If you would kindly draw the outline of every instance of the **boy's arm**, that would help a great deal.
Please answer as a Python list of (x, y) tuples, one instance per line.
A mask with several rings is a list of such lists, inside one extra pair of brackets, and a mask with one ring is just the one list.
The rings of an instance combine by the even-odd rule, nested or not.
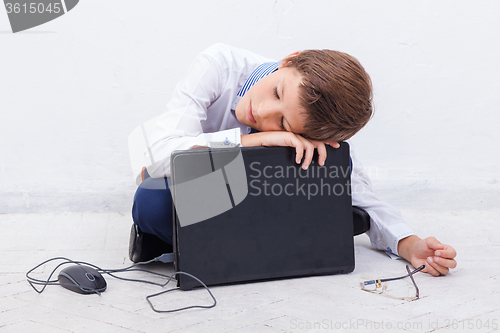
[[(222, 71), (218, 63), (209, 55), (202, 53), (196, 58), (187, 74), (176, 87), (163, 115), (159, 117), (149, 137), (148, 147), (151, 158), (151, 164), (147, 166), (149, 174), (155, 178), (166, 177), (170, 176), (170, 156), (172, 151), (189, 149), (194, 146), (209, 146), (210, 133), (203, 133), (201, 122), (207, 120), (207, 109), (220, 95), (225, 84), (221, 76)], [(239, 141), (239, 128), (228, 131), (227, 137), (237, 136)]]
[[(262, 132), (244, 135), (241, 136), (241, 144), (243, 147), (256, 146), (282, 146), (295, 147), (296, 151), (296, 163), (300, 164), (303, 157), (302, 167), (305, 171), (311, 163), (315, 149), (317, 149), (319, 156), (318, 161), (319, 165), (323, 166), (327, 156), (325, 144), (323, 142), (310, 140), (306, 139), (299, 135), (291, 132), (281, 131), (270, 131), (266, 132)], [(329, 144), (333, 147), (337, 149), (340, 145), (336, 142)]]
[[(450, 268), (456, 268), (456, 252), (451, 246), (440, 243), (434, 236), (422, 239), (412, 233), (397, 210), (393, 207), (377, 199), (371, 189), (371, 183), (364, 171), (363, 167), (351, 151), (351, 155), (354, 160), (355, 170), (353, 182), (353, 187), (363, 187), (362, 191), (353, 191), (353, 198), (356, 204), (369, 211), (375, 224), (369, 232), (373, 244), (377, 247), (386, 250), (391, 248), (383, 246), (384, 242), (395, 242), (394, 251), (408, 261), (415, 267), (425, 264), (423, 271), (435, 276), (448, 274)], [(305, 152), (305, 157), (302, 166), (305, 170), (310, 165), (315, 147), (319, 151), (319, 164), (323, 165), (326, 158), (326, 148), (322, 142), (308, 140), (291, 132), (274, 131), (249, 134), (241, 136), (241, 146), (288, 146), (296, 148), (296, 163), (299, 164)], [(336, 148), (341, 146), (336, 142), (329, 144)], [(405, 233), (410, 235), (404, 237)], [(381, 221), (385, 219), (385, 223)]]
[(426, 266), (422, 271), (436, 276), (442, 274), (447, 274), (450, 268), (456, 267), (456, 262), (454, 259), (457, 253), (451, 246), (443, 244), (433, 237), (422, 239), (416, 236), (404, 220), (400, 212), (393, 206), (378, 199), (371, 186), (371, 182), (362, 164), (356, 156), (352, 144), (351, 147), (351, 156), (353, 163), (353, 171), (351, 177), (351, 184), (353, 205), (358, 206), (366, 210), (371, 218), (371, 224), (370, 229), (367, 233), (373, 246), (379, 249), (394, 253), (407, 260), (416, 268), (424, 264)]

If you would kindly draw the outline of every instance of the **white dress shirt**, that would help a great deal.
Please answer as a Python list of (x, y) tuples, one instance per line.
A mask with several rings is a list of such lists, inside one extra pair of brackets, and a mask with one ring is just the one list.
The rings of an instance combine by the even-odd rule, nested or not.
[[(170, 155), (175, 150), (186, 150), (194, 146), (227, 147), (240, 146), (241, 134), (250, 134), (251, 128), (240, 123), (233, 113), (240, 98), (237, 94), (244, 84), (246, 80), (259, 65), (277, 60), (266, 58), (248, 51), (223, 44), (214, 44), (199, 55), (190, 68), (187, 75), (177, 86), (164, 114), (144, 124), (130, 135), (129, 142), (133, 170), (136, 176), (143, 166), (147, 166), (148, 172), (154, 178), (166, 177), (170, 175)], [(371, 183), (361, 163), (355, 156), (352, 145), (350, 145), (353, 168), (351, 177), (352, 191), (352, 204), (366, 210), (371, 218), (371, 226), (367, 233), (374, 247), (396, 255), (398, 240), (413, 234), (397, 209), (390, 205), (379, 200), (371, 188)]]

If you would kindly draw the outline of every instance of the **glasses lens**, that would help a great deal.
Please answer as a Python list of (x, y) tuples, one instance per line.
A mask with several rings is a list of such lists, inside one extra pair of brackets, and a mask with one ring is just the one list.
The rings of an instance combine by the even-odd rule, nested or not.
[(410, 278), (406, 278), (387, 282), (387, 286), (384, 293), (393, 298), (402, 299), (406, 299), (411, 300), (416, 299), (416, 290)]
[(359, 282), (360, 288), (366, 291), (377, 293), (387, 297), (398, 299), (409, 300), (415, 300), (419, 298), (416, 295), (416, 291), (415, 287), (413, 283), (409, 277), (397, 280), (394, 280), (386, 282), (381, 282), (371, 277), (366, 275), (362, 275)]

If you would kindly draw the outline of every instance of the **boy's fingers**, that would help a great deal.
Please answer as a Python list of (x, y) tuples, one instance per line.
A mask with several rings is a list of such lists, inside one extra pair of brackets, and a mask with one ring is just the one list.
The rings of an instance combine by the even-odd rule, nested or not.
[(305, 171), (308, 168), (311, 163), (314, 153), (314, 146), (310, 143), (309, 142), (306, 144), (304, 144), (306, 151), (306, 153), (302, 167)]
[(299, 165), (303, 157), (304, 153), (304, 148), (302, 143), (300, 140), (296, 140), (298, 141), (293, 143), (295, 143), (294, 145), (296, 149), (296, 163)]
[(432, 267), (432, 265), (427, 262), (425, 264), (425, 268), (421, 271), (430, 274), (434, 276), (439, 276), (440, 274), (440, 272), (436, 270), (436, 269)]
[(440, 257), (434, 257), (432, 258), (435, 263), (441, 266), (443, 266), (449, 268), (455, 268), (457, 265), (456, 261), (453, 259), (448, 259)]
[(321, 142), (317, 145), (318, 155), (319, 155), (318, 162), (320, 166), (323, 166), (327, 157), (327, 153), (325, 145)]
[(439, 257), (452, 259), (456, 257), (456, 253), (455, 249), (450, 246), (445, 245), (444, 249), (435, 251), (435, 256)]
[[(428, 256), (426, 265), (429, 265), (436, 271), (440, 274), (445, 275), (449, 272), (449, 268), (442, 266), (434, 262), (433, 258)], [(430, 273), (435, 276), (437, 275)]]
[(304, 162), (303, 160), (302, 167), (305, 171), (311, 163), (314, 152), (314, 146), (311, 142), (299, 135), (295, 134), (295, 136), (302, 144), (303, 148), (305, 151)]
[(303, 151), (302, 147), (296, 147), (296, 163), (299, 164), (300, 164), (301, 161), (303, 157)]

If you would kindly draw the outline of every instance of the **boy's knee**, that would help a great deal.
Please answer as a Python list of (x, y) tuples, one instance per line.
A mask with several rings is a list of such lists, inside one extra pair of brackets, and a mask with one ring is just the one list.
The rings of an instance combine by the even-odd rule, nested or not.
[(166, 179), (158, 179), (148, 178), (139, 186), (135, 194), (132, 210), (132, 215), (134, 223), (146, 234), (155, 235), (165, 242), (172, 244), (172, 200), (170, 191)]
[(158, 179), (148, 178), (137, 188), (134, 198), (133, 209), (134, 215), (138, 214), (142, 216), (147, 215), (154, 218), (168, 214), (171, 214), (172, 210), (172, 200), (170, 191), (166, 179)]

